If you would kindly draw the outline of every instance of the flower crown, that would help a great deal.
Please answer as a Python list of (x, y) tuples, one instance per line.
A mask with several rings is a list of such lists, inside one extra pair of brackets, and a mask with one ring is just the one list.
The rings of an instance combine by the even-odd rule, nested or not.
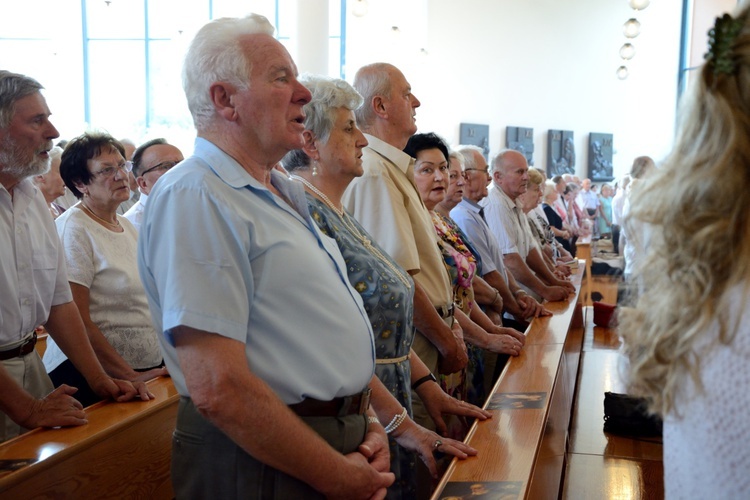
[(741, 16), (735, 19), (728, 14), (716, 18), (714, 27), (709, 30), (709, 50), (704, 57), (716, 76), (722, 73), (729, 75), (734, 74), (736, 69), (737, 63), (733, 49), (734, 42), (741, 31), (745, 23), (745, 15)]

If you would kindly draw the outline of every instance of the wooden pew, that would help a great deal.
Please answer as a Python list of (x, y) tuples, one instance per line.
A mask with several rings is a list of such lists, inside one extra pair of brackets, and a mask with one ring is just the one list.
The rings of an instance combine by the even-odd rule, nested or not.
[(171, 438), (174, 428), (179, 397), (170, 378), (161, 377), (148, 382), (149, 389), (157, 397), (153, 400), (123, 403), (101, 402), (86, 408), (88, 425), (58, 429), (36, 429), (0, 445), (0, 460), (32, 459), (36, 461), (17, 470), (0, 474), (0, 498), (19, 499), (44, 498), (131, 498), (170, 499), (174, 497), (170, 478)]
[[(526, 344), (520, 356), (510, 359), (493, 390), (485, 407), (492, 411), (494, 417), (483, 422), (475, 422), (465, 441), (479, 450), (480, 455), (463, 461), (453, 460), (433, 495), (433, 500), (454, 496), (468, 495), (473, 484), (479, 491), (484, 487), (498, 498), (505, 494), (517, 495), (513, 498), (557, 498), (562, 478), (569, 425), (583, 336), (583, 320), (579, 300), (584, 263), (580, 262), (573, 279), (577, 292), (566, 301), (547, 304), (554, 316), (534, 319), (529, 327)], [(502, 409), (492, 409), (493, 401), (502, 400)]]
[(603, 399), (605, 391), (624, 393), (627, 389), (620, 376), (620, 363), (622, 355), (618, 351), (621, 341), (615, 329), (594, 326), (591, 311), (586, 312), (586, 328), (575, 407), (571, 423), (570, 445), (568, 449), (566, 472), (561, 498), (580, 499), (620, 498), (658, 500), (664, 498), (663, 481), (662, 444), (658, 438), (637, 439), (603, 433)]

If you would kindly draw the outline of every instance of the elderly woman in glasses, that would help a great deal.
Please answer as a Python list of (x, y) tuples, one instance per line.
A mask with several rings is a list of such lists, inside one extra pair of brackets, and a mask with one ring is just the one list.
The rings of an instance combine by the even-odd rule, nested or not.
[[(132, 163), (125, 161), (123, 145), (107, 134), (87, 133), (70, 141), (62, 155), (60, 171), (66, 185), (80, 201), (56, 219), (56, 224), (65, 254), (71, 291), (85, 325), (89, 339), (103, 367), (111, 376), (132, 381), (143, 381), (166, 374), (146, 298), (137, 269), (137, 232), (129, 221), (117, 214), (118, 205), (130, 197), (128, 178)], [(100, 400), (54, 342), (50, 341), (44, 356), (45, 367), (56, 387), (64, 383), (80, 388), (75, 396), (85, 406)]]
[[(454, 413), (485, 419), (489, 414), (476, 407), (454, 400), (442, 392), (427, 368), (411, 350), (413, 335), (412, 319), (414, 286), (412, 278), (380, 247), (366, 231), (342, 206), (341, 197), (350, 182), (363, 174), (361, 155), (367, 141), (356, 125), (353, 110), (362, 105), (362, 98), (346, 81), (306, 75), (299, 79), (312, 92), (312, 100), (305, 107), (304, 149), (289, 152), (282, 162), (285, 169), (305, 186), (311, 216), (324, 233), (336, 241), (347, 264), (348, 278), (355, 289), (360, 293), (373, 328), (377, 355), (376, 376), (370, 383), (373, 393), (373, 408), (389, 434), (391, 457), (391, 470), (397, 477), (388, 492), (388, 498), (415, 498), (415, 459), (412, 452), (417, 452), (433, 474), (438, 474), (433, 452), (437, 451), (464, 458), (477, 452), (462, 443), (445, 438), (414, 423), (409, 417), (411, 413), (411, 388), (415, 390), (424, 401), (433, 418), (442, 421), (440, 413)], [(445, 428), (444, 422), (436, 422), (438, 429)]]
[[(473, 401), (479, 404), (484, 401), (484, 384), (483, 349), (494, 353), (518, 356), (526, 339), (521, 332), (494, 324), (476, 304), (474, 282), (485, 290), (492, 289), (477, 274), (477, 260), (464, 240), (461, 231), (450, 218), (445, 216), (445, 197), (449, 196), (448, 207), (452, 208), (462, 196), (458, 191), (464, 184), (459, 165), (454, 163), (452, 184), (448, 147), (440, 137), (433, 133), (412, 135), (403, 151), (416, 159), (414, 170), (414, 182), (425, 206), (431, 213), (445, 265), (451, 277), (456, 318), (463, 331), (469, 356), (469, 366), (463, 371), (441, 377), (441, 382), (445, 390), (459, 399)], [(455, 424), (451, 431), (454, 436), (462, 438), (466, 430)], [(490, 296), (500, 298), (499, 293), (495, 290)]]

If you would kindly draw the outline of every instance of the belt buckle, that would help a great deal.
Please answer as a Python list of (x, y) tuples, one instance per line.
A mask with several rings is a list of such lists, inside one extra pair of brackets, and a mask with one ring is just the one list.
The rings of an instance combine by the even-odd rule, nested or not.
[(368, 387), (362, 392), (361, 396), (359, 410), (358, 414), (362, 415), (365, 414), (370, 405), (370, 401), (372, 389)]

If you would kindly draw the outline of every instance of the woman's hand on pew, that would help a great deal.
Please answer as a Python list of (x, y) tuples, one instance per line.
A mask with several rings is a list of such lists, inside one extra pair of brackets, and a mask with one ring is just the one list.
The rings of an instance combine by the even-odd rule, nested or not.
[(155, 378), (162, 376), (170, 376), (166, 368), (165, 367), (151, 369), (143, 372), (134, 372), (133, 376), (127, 379), (134, 383), (139, 382), (146, 382)]
[(519, 341), (522, 346), (525, 345), (526, 337), (524, 333), (517, 330), (513, 328), (499, 326), (494, 329), (495, 330), (488, 332), (492, 334), (505, 335), (510, 336)]
[(442, 415), (445, 414), (450, 414), (458, 416), (466, 426), (465, 417), (483, 420), (493, 417), (491, 413), (469, 403), (455, 399), (444, 392), (440, 386), (434, 382), (428, 382), (420, 385), (416, 391), (423, 403), (429, 415), (436, 425), (437, 432), (441, 435), (447, 434), (447, 426), (444, 421)]
[(105, 375), (98, 378), (93, 381), (89, 381), (89, 385), (99, 396), (111, 399), (118, 402), (125, 402), (137, 398), (146, 401), (154, 398), (154, 396), (148, 389), (145, 382), (139, 381), (131, 382), (131, 381), (114, 378)]
[(438, 471), (434, 453), (441, 453), (454, 456), (461, 459), (477, 455), (477, 450), (459, 441), (443, 437), (417, 424), (409, 418), (392, 434), (397, 443), (405, 449), (416, 452), (429, 470), (433, 478), (438, 479)]
[(81, 403), (71, 396), (79, 389), (63, 384), (45, 397), (41, 399), (34, 399), (27, 416), (17, 422), (21, 426), (28, 429), (40, 427), (75, 426), (86, 424), (88, 422), (86, 418)]
[(550, 316), (552, 313), (532, 297), (527, 294), (523, 293), (517, 296), (516, 298), (518, 305), (523, 309), (523, 318), (527, 318), (545, 316)]
[(497, 327), (495, 331), (491, 332), (487, 337), (487, 344), (480, 347), (491, 352), (499, 354), (507, 354), (513, 356), (518, 356), (523, 348), (523, 343), (514, 336), (506, 333), (509, 328)]

